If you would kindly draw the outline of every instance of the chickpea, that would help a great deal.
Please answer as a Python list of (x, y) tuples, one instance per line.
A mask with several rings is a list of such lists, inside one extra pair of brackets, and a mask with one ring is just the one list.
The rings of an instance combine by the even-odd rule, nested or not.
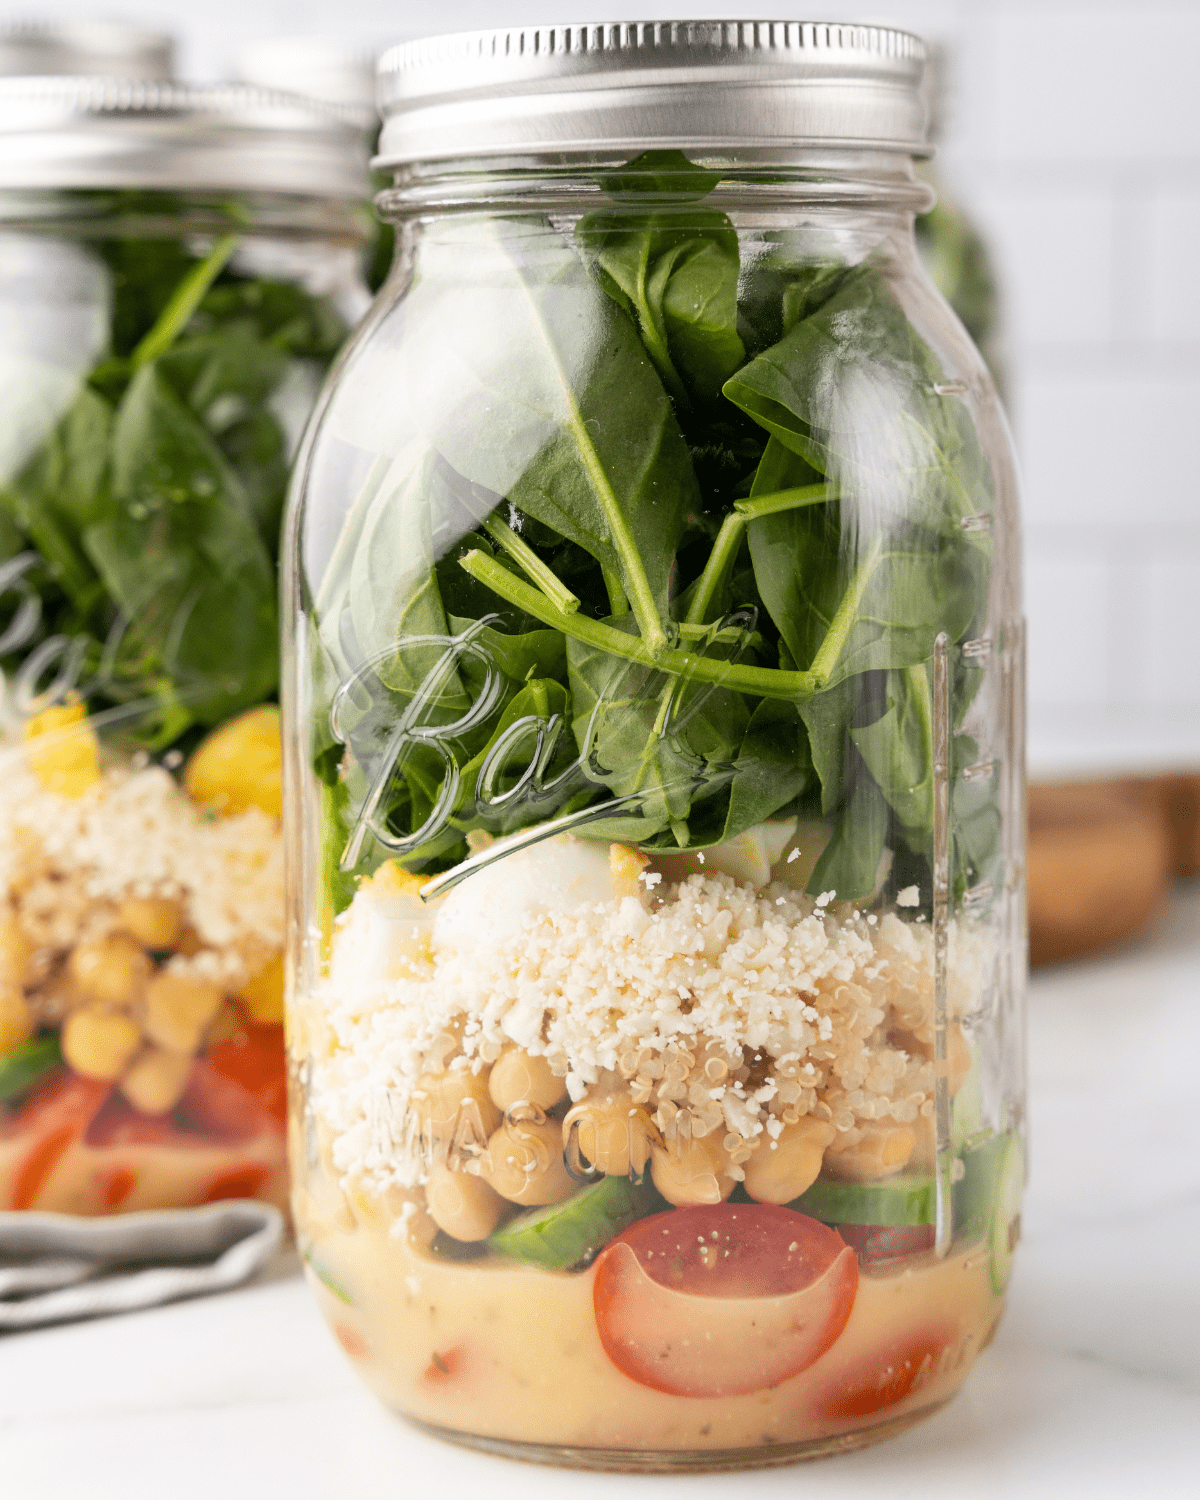
[(456, 1240), (468, 1242), (483, 1240), (495, 1229), (505, 1209), (505, 1200), (480, 1176), (451, 1170), (440, 1164), (431, 1169), (426, 1187), (426, 1211), (439, 1228)]
[(717, 1136), (710, 1135), (701, 1138), (679, 1139), (653, 1149), (651, 1164), (652, 1180), (659, 1193), (675, 1206), (722, 1203), (732, 1191), (735, 1179), (728, 1174), (729, 1158)]
[(886, 1121), (872, 1121), (860, 1126), (860, 1138), (849, 1144), (846, 1135), (838, 1136), (826, 1150), (825, 1164), (829, 1172), (836, 1177), (856, 1181), (871, 1181), (899, 1172), (912, 1156), (916, 1143), (916, 1135), (911, 1127)]
[(494, 1065), (489, 1080), (489, 1094), (501, 1112), (518, 1103), (532, 1104), (543, 1110), (550, 1110), (565, 1097), (567, 1092), (565, 1078), (555, 1077), (545, 1057), (531, 1056), (518, 1046), (505, 1051)]
[[(970, 1071), (973, 1059), (970, 1046), (963, 1028), (959, 1022), (951, 1021), (947, 1028), (947, 1050), (946, 1071), (949, 1095), (953, 1097), (960, 1090)], [(907, 1029), (896, 1029), (891, 1032), (889, 1039), (893, 1045), (915, 1057), (922, 1057), (930, 1061), (934, 1060), (934, 1046), (932, 1041), (926, 1042)]]
[(787, 1204), (810, 1187), (819, 1174), (825, 1149), (836, 1136), (835, 1126), (827, 1122), (806, 1116), (792, 1124), (785, 1126), (777, 1138), (764, 1133), (745, 1167), (745, 1187), (749, 1195), (757, 1201), (774, 1204)]
[(490, 1137), (500, 1124), (502, 1114), (490, 1097), (487, 1077), (463, 1068), (439, 1073), (424, 1074), (418, 1081), (412, 1096), (412, 1107), (417, 1122), (423, 1154), (427, 1163), (444, 1162), (449, 1158), (452, 1166), (458, 1165), (461, 1157), (471, 1158), (482, 1154)]
[(0, 986), (8, 986), (19, 989), (29, 983), (36, 946), (21, 927), (15, 915), (9, 913), (0, 918)]
[(162, 1115), (172, 1109), (181, 1097), (194, 1063), (192, 1054), (172, 1052), (156, 1047), (151, 1047), (141, 1054), (121, 1080), (121, 1091), (135, 1108), (148, 1115)]
[(562, 1128), (569, 1162), (577, 1168), (586, 1162), (594, 1171), (608, 1175), (642, 1175), (650, 1157), (652, 1145), (661, 1145), (661, 1139), (647, 1110), (634, 1104), (628, 1093), (585, 1098), (566, 1115)]
[(161, 951), (174, 949), (178, 941), (182, 924), (182, 911), (179, 901), (162, 897), (127, 897), (120, 903), (117, 913), (118, 926), (146, 949)]
[(0, 984), (0, 1058), (23, 1048), (32, 1038), (34, 1033), (33, 1018), (28, 1005), (20, 989), (7, 984)]
[(547, 1205), (561, 1201), (576, 1191), (578, 1186), (563, 1163), (561, 1126), (531, 1106), (517, 1106), (490, 1138), (480, 1165), (482, 1175), (504, 1199), (527, 1206)]
[(73, 1012), (64, 1023), (61, 1035), (61, 1046), (64, 1059), (75, 1072), (89, 1078), (110, 1081), (120, 1078), (141, 1046), (142, 1038), (138, 1025), (127, 1015), (88, 1008)]
[(252, 1021), (261, 1024), (277, 1024), (283, 1022), (284, 1008), (284, 960), (281, 952), (241, 988), (239, 997)]
[(153, 968), (152, 962), (134, 939), (122, 933), (115, 933), (98, 941), (81, 943), (74, 948), (68, 961), (68, 972), (74, 989), (81, 1000), (112, 1006), (130, 1006), (136, 1003), (145, 989)]
[(223, 996), (218, 986), (208, 981), (167, 968), (159, 971), (147, 986), (145, 1003), (146, 1013), (145, 1029), (150, 1038), (168, 1050), (189, 1053), (196, 1050), (205, 1031), (220, 1009)]

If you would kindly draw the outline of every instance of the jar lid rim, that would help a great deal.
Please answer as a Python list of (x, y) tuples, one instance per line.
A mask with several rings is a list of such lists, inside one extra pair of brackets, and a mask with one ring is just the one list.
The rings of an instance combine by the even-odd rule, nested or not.
[(919, 89), (927, 51), (920, 37), (896, 28), (848, 23), (770, 20), (669, 20), (498, 28), (408, 40), (386, 51), (378, 64), (378, 102), (384, 122), (377, 165), (395, 167), (422, 160), (592, 149), (600, 142), (639, 142), (642, 149), (689, 140), (702, 147), (810, 144), (875, 147), (919, 154), (927, 150), (925, 108)]
[(0, 190), (17, 188), (164, 187), (295, 193), (358, 200), (369, 195), (367, 143), (360, 109), (245, 83), (190, 84), (158, 79), (86, 75), (0, 77)]

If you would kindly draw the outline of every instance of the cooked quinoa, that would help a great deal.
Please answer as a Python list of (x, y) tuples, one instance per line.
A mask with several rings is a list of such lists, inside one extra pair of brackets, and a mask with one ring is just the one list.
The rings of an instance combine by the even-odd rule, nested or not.
[[(306, 1010), (315, 1018), (324, 1012), (326, 1045), (314, 1061), (313, 1094), (339, 1172), (373, 1191), (419, 1183), (424, 1167), (407, 1130), (413, 1093), (421, 1074), (445, 1068), (483, 1071), (512, 1043), (547, 1059), (575, 1101), (594, 1089), (623, 1089), (648, 1110), (664, 1139), (720, 1133), (736, 1177), (759, 1141), (809, 1113), (833, 1123), (845, 1143), (868, 1122), (888, 1119), (905, 1125), (933, 1115), (933, 942), (927, 926), (828, 905), (775, 883), (759, 890), (714, 872), (567, 912), (530, 913), (506, 940), (441, 953), (416, 943), (399, 977), (337, 989), (325, 979)], [(972, 1008), (979, 988), (980, 939), (972, 928), (951, 930), (949, 1012), (957, 1020)]]

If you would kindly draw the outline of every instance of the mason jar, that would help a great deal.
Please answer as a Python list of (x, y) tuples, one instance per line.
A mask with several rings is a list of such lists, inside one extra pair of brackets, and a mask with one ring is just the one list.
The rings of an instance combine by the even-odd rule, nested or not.
[(286, 1203), (282, 956), (284, 934), (276, 586), (278, 537), (289, 463), (328, 363), (367, 300), (357, 274), (366, 161), (357, 129), (332, 109), (258, 90), (66, 77), (0, 82), (0, 989), (0, 1207), (100, 1214), (255, 1196)]
[(777, 1463), (856, 1447), (901, 1430), (947, 1403), (997, 1329), (1018, 1234), (1023, 1170), (1022, 652), (1015, 473), (1005, 423), (981, 358), (920, 267), (912, 222), (931, 197), (912, 169), (923, 148), (920, 41), (895, 30), (811, 24), (680, 22), (479, 33), (399, 46), (381, 62), (382, 156), (397, 184), (381, 201), (397, 227), (397, 263), (309, 426), (285, 523), (285, 783), (291, 881), (289, 1019), (294, 1217), (313, 1292), (349, 1357), (384, 1402), (434, 1433), (510, 1455), (591, 1467), (666, 1470)]

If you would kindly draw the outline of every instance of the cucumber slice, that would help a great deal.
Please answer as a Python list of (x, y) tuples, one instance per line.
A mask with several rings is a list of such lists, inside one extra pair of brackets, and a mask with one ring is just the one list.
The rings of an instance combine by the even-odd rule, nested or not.
[(931, 1174), (901, 1174), (884, 1180), (868, 1183), (818, 1179), (805, 1193), (788, 1205), (792, 1209), (830, 1224), (842, 1223), (891, 1227), (922, 1225), (935, 1222), (935, 1184)]
[(0, 1059), (0, 1101), (8, 1101), (17, 1097), (60, 1064), (61, 1058), (59, 1039), (56, 1034), (37, 1039), (20, 1050)]
[(495, 1231), (487, 1242), (491, 1248), (510, 1258), (547, 1269), (565, 1270), (593, 1257), (607, 1243), (639, 1219), (666, 1206), (650, 1184), (634, 1185), (624, 1176), (610, 1176), (585, 1187), (566, 1201), (522, 1213)]
[(1025, 1146), (1019, 1135), (1011, 1133), (1002, 1138), (1003, 1150), (999, 1157), (988, 1237), (991, 1253), (990, 1272), (993, 1289), (999, 1295), (1005, 1291), (1011, 1272), (1013, 1258), (1021, 1227), (1021, 1204), (1025, 1178)]
[(952, 1103), (951, 1145), (956, 1154), (962, 1154), (969, 1141), (978, 1136), (983, 1129), (983, 1107), (980, 1056), (980, 1051), (977, 1047), (972, 1049), (972, 1060), (971, 1067)]

